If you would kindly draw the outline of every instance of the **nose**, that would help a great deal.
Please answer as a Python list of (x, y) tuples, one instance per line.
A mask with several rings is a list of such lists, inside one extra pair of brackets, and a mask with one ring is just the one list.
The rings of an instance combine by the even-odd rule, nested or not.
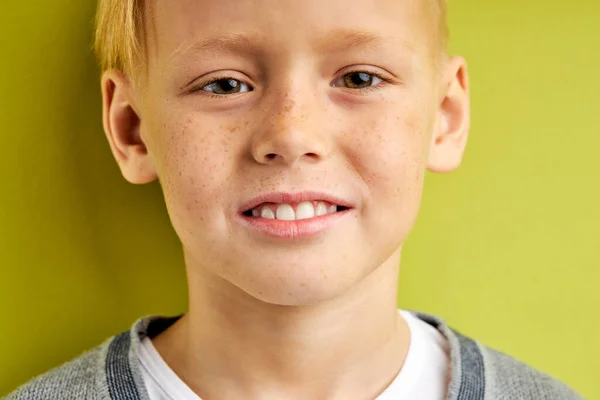
[(259, 127), (252, 144), (252, 156), (259, 163), (264, 164), (293, 165), (299, 162), (317, 163), (330, 155), (330, 138), (326, 135), (327, 118), (326, 111), (317, 106), (317, 102), (313, 94), (298, 91), (293, 97), (288, 94), (284, 99), (275, 99), (270, 107), (266, 109), (264, 120)]

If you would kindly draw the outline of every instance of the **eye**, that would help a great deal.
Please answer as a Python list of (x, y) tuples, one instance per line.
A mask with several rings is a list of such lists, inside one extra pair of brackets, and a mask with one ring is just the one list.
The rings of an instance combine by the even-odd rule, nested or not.
[(370, 73), (362, 71), (356, 71), (347, 73), (339, 79), (332, 84), (332, 86), (338, 86), (343, 85), (348, 88), (353, 89), (363, 89), (371, 87), (381, 83), (384, 79), (375, 74)]
[(221, 78), (213, 81), (207, 84), (200, 89), (201, 90), (219, 95), (226, 95), (252, 91), (252, 88), (248, 85), (238, 80), (230, 78)]

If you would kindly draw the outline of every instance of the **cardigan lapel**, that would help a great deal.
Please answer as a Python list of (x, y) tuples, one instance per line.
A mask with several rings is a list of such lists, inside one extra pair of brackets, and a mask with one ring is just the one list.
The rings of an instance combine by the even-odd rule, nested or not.
[(485, 374), (483, 358), (482, 354), (477, 344), (471, 339), (466, 337), (455, 331), (454, 331), (460, 346), (460, 360), (461, 366), (460, 383), (457, 400), (484, 400), (485, 388)]
[(413, 312), (413, 314), (423, 321), (427, 323), (437, 330), (446, 337), (450, 346), (450, 381), (448, 387), (447, 400), (484, 400), (486, 386), (485, 375), (485, 369), (481, 350), (477, 342), (463, 335), (457, 331), (449, 327), (442, 318), (433, 315), (420, 312)]
[(140, 395), (135, 382), (132, 369), (129, 361), (129, 357), (131, 345), (130, 331), (126, 331), (116, 336), (110, 344), (107, 354), (105, 369), (108, 389), (111, 400), (140, 400)]

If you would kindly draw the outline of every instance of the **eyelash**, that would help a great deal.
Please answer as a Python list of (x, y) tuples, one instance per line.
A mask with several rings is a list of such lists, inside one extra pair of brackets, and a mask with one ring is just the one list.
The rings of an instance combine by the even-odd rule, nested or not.
[[(386, 78), (379, 74), (372, 72), (364, 70), (356, 69), (358, 70), (352, 70), (347, 72), (341, 76), (342, 78), (347, 75), (359, 73), (365, 73), (382, 80), (376, 85), (358, 89), (346, 88), (354, 92), (359, 92), (356, 94), (367, 94), (379, 90), (384, 86), (391, 83), (391, 79)], [(213, 83), (223, 80), (228, 79), (232, 79), (244, 83), (240, 80), (234, 78), (230, 76), (224, 76), (216, 77), (204, 83), (196, 89), (191, 90), (192, 93), (199, 92), (203, 92), (203, 95), (210, 97), (208, 98), (223, 99), (231, 95), (221, 95), (202, 90), (205, 87)]]

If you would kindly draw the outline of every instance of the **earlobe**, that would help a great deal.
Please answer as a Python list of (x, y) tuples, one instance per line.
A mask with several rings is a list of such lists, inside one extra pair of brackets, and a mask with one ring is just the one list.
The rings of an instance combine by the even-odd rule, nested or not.
[(452, 57), (448, 62), (444, 80), (445, 90), (439, 106), (438, 115), (431, 141), (427, 166), (430, 171), (442, 173), (452, 171), (460, 166), (466, 146), (470, 124), (470, 113), (469, 82), (466, 61), (461, 57)]
[(116, 70), (108, 70), (103, 73), (101, 84), (103, 103), (103, 126), (113, 154), (126, 180), (135, 184), (145, 184), (153, 181), (158, 177), (150, 155), (141, 135), (141, 122), (140, 115), (134, 104), (132, 89), (130, 80), (123, 72)]

